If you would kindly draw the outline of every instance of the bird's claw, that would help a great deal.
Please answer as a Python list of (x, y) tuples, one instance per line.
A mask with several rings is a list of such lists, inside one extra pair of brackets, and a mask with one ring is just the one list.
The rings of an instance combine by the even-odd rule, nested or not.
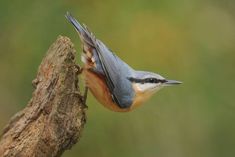
[(76, 71), (78, 75), (82, 73), (83, 69), (82, 67), (76, 64), (75, 63), (75, 67), (77, 71)]

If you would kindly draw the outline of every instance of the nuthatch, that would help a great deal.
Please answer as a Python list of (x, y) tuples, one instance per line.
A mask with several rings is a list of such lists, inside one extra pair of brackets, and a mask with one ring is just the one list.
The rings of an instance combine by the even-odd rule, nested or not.
[(125, 112), (130, 111), (138, 106), (151, 97), (154, 93), (160, 89), (165, 86), (180, 84), (181, 82), (173, 80), (168, 80), (158, 74), (150, 72), (144, 71), (136, 71), (123, 61), (117, 56), (101, 41), (94, 36), (88, 29), (85, 24), (81, 25), (70, 13), (66, 13), (66, 17), (73, 25), (78, 33), (82, 43), (83, 49), (83, 53), (81, 57), (82, 60), (85, 64), (83, 68), (82, 73), (85, 79), (86, 85), (91, 92), (97, 100), (107, 108), (111, 110), (121, 112)]

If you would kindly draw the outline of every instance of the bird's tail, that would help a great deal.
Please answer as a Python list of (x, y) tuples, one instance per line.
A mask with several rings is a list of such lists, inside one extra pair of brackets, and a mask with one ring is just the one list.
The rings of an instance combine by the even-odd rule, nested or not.
[(83, 24), (83, 27), (68, 11), (67, 14), (65, 16), (68, 20), (75, 28), (78, 33), (80, 38), (82, 42), (83, 48), (83, 54), (81, 56), (82, 62), (84, 62), (86, 66), (85, 67), (89, 68), (93, 68), (95, 66), (96, 62), (96, 61), (93, 56), (93, 51), (96, 46), (96, 39), (94, 35), (88, 30), (87, 26)]
[(80, 38), (84, 44), (88, 44), (90, 46), (94, 46), (95, 37), (94, 36), (88, 29), (86, 25), (83, 24), (83, 26), (70, 14), (72, 13), (67, 12), (65, 16), (70, 23), (74, 26), (80, 37)]

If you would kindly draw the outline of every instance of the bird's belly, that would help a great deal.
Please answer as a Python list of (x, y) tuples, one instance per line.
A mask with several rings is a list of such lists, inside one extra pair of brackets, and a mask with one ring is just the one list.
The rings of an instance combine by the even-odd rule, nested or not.
[(107, 87), (104, 77), (102, 75), (96, 74), (96, 73), (86, 69), (84, 69), (83, 74), (86, 84), (86, 85), (97, 100), (105, 107), (113, 111), (122, 112), (126, 112), (130, 110), (132, 109), (130, 108), (121, 108), (116, 104), (112, 101), (111, 95), (108, 88)]

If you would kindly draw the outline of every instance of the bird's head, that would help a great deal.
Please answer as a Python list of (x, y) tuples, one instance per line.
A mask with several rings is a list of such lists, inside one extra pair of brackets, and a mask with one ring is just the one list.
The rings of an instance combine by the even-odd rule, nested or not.
[(135, 71), (135, 73), (132, 78), (131, 76), (129, 79), (132, 83), (136, 92), (148, 95), (151, 95), (162, 88), (163, 87), (168, 86), (181, 84), (182, 82), (174, 80), (170, 80), (166, 79), (160, 75), (155, 73), (142, 71)]

